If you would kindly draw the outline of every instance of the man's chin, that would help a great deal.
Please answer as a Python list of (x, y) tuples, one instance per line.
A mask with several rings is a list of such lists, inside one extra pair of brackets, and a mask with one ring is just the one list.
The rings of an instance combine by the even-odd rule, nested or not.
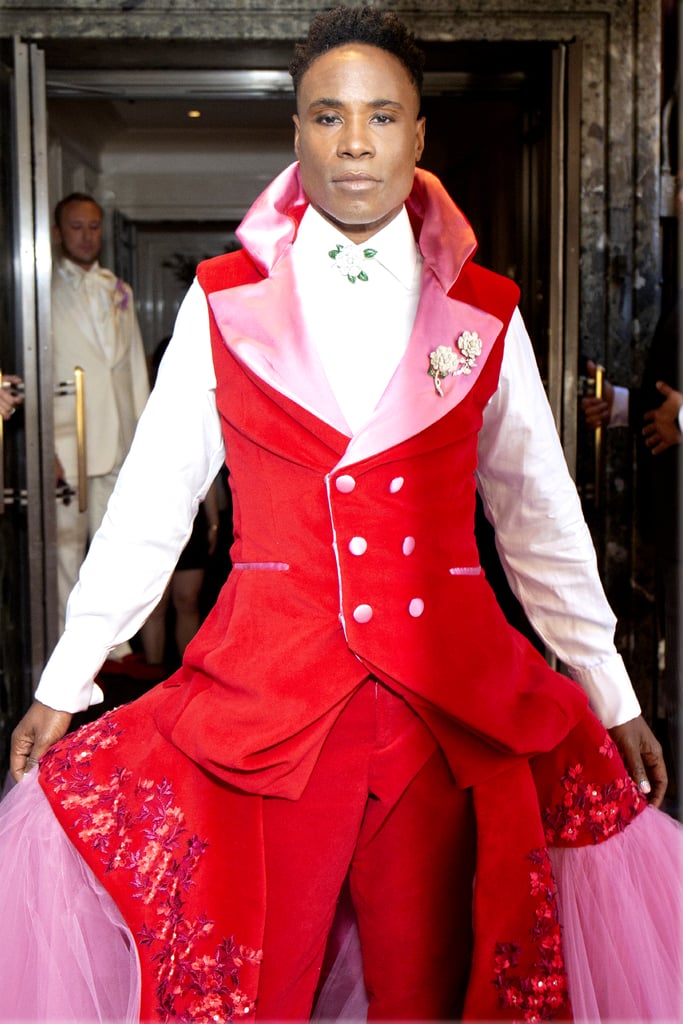
[(67, 252), (63, 252), (64, 257), (83, 269), (87, 270), (97, 261), (99, 254), (86, 257), (73, 253)]

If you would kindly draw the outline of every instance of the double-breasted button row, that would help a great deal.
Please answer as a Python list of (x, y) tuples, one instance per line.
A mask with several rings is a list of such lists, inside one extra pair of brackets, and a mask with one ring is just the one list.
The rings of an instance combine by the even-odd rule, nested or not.
[[(335, 488), (341, 494), (350, 494), (355, 490), (357, 483), (356, 479), (350, 474), (342, 474), (335, 478)], [(348, 543), (348, 550), (353, 556), (360, 557), (366, 554), (368, 547), (367, 539), (359, 535), (351, 537)], [(372, 619), (374, 612), (372, 605), (364, 603), (356, 606), (352, 613), (355, 621), (360, 624), (368, 623)], [(416, 618), (422, 615), (424, 610), (424, 601), (418, 597), (413, 597), (408, 604), (408, 612), (410, 616)], [(416, 539), (412, 536), (407, 536), (403, 539), (401, 551), (404, 556), (412, 555), (416, 546)], [(394, 495), (401, 490), (405, 482), (404, 476), (396, 476), (389, 482), (389, 492)]]

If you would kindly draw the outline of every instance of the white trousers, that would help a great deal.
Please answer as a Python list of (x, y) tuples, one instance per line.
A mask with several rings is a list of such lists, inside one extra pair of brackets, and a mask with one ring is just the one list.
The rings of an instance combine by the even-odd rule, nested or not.
[(57, 501), (57, 572), (60, 631), (64, 627), (66, 608), (68, 598), (77, 581), (80, 568), (86, 554), (89, 542), (99, 527), (118, 476), (119, 466), (115, 471), (103, 476), (87, 477), (88, 491), (87, 511), (79, 512), (77, 495), (72, 497), (68, 506), (61, 501)]

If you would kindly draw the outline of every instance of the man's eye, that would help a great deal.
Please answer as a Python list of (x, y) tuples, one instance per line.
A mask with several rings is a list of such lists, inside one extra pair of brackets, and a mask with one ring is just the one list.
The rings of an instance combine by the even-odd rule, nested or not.
[(391, 116), (385, 113), (376, 113), (372, 119), (373, 123), (386, 124), (390, 123), (394, 120)]
[(324, 125), (332, 125), (338, 123), (339, 119), (338, 115), (329, 113), (331, 114), (323, 114), (319, 115), (316, 119), (316, 123)]

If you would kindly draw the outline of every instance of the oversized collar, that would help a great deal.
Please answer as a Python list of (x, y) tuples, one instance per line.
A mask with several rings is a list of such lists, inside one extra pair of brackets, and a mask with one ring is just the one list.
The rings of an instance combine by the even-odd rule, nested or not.
[[(262, 280), (231, 284), (208, 294), (209, 304), (224, 343), (251, 373), (293, 403), (292, 415), (299, 406), (350, 439), (339, 466), (358, 462), (418, 434), (450, 412), (470, 392), (492, 351), (504, 322), (486, 309), (467, 286), (461, 299), (452, 294), (477, 245), (471, 228), (438, 181), (426, 172), (418, 173), (406, 207), (423, 260), (420, 299), (408, 346), (371, 417), (353, 437), (335, 399), (300, 304), (291, 255), (301, 217), (308, 206), (295, 164), (282, 173), (255, 203), (238, 229), (238, 238), (262, 275)], [(435, 386), (437, 365), (432, 361), (439, 349), (455, 361), (468, 337), (475, 339), (479, 354), (463, 369), (451, 372), (438, 393)]]
[[(433, 272), (446, 294), (451, 289), (466, 262), (473, 256), (477, 246), (475, 235), (469, 223), (435, 176), (421, 169), (416, 169), (413, 187), (405, 205), (423, 259)], [(253, 204), (237, 230), (240, 242), (265, 276), (269, 275), (288, 251), (296, 237), (303, 214), (309, 204), (302, 187), (297, 161), (281, 172)]]

